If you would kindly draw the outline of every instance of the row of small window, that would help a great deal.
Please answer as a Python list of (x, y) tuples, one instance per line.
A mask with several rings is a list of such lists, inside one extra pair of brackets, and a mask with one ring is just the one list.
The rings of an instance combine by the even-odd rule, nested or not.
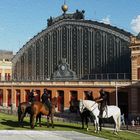
[(10, 59), (0, 59), (0, 61), (10, 61)]
[(3, 78), (1, 73), (0, 72), (0, 80), (4, 79), (4, 80), (8, 81), (11, 80), (11, 74), (9, 73), (5, 73), (5, 76)]

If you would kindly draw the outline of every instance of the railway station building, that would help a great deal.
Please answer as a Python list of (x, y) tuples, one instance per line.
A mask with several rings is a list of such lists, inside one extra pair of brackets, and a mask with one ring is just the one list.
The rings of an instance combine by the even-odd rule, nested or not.
[(68, 5), (62, 5), (63, 14), (57, 17), (50, 17), (48, 20), (47, 27), (32, 38), (19, 50), (12, 60), (12, 78), (10, 81), (0, 82), (0, 102), (1, 108), (9, 108), (16, 109), (20, 102), (28, 101), (28, 94), (32, 89), (36, 90), (37, 95), (36, 100), (40, 100), (41, 96), (43, 93), (44, 88), (47, 88), (51, 95), (51, 97), (58, 96), (58, 111), (62, 112), (66, 109), (69, 109), (71, 100), (85, 99), (89, 90), (93, 95), (98, 94), (101, 88), (102, 88), (109, 93), (109, 99), (108, 103), (111, 105), (116, 105), (120, 107), (122, 112), (127, 116), (131, 115), (135, 116), (140, 115), (140, 85), (139, 81), (140, 77), (140, 34), (136, 36), (124, 30), (114, 26), (96, 21), (89, 20), (85, 18), (85, 11), (76, 10), (74, 13), (67, 13)]

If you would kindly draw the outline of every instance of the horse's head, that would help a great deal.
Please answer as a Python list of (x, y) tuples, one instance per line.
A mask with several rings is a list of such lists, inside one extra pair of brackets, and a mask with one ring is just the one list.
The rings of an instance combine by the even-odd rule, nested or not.
[(80, 113), (84, 113), (83, 112), (85, 108), (84, 103), (83, 105), (83, 100), (80, 100), (79, 105), (79, 109)]

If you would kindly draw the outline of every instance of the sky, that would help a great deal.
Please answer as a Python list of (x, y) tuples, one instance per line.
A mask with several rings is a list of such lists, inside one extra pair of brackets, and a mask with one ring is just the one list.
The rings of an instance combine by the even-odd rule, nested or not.
[[(18, 52), (21, 47), (35, 35), (39, 32), (47, 27), (47, 20), (50, 16), (55, 17), (60, 16), (62, 13), (61, 6), (63, 5), (64, 1), (65, 0), (0, 0), (0, 50), (6, 50), (13, 51), (14, 53)], [(72, 13), (76, 11), (76, 9), (81, 10), (85, 10), (85, 18), (91, 20), (95, 20), (99, 22), (104, 22), (105, 24), (109, 24), (113, 26), (117, 26), (119, 28), (132, 33), (132, 34), (137, 35), (140, 31), (140, 0), (66, 0), (66, 4), (67, 4), (69, 8), (67, 12), (68, 13)]]

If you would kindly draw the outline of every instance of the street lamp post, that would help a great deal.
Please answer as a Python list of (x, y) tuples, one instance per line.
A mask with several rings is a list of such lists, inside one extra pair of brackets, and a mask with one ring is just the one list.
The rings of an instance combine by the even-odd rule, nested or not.
[(116, 106), (118, 106), (118, 89), (117, 82), (115, 82), (116, 94)]
[(11, 80), (11, 115), (13, 112), (13, 82)]

